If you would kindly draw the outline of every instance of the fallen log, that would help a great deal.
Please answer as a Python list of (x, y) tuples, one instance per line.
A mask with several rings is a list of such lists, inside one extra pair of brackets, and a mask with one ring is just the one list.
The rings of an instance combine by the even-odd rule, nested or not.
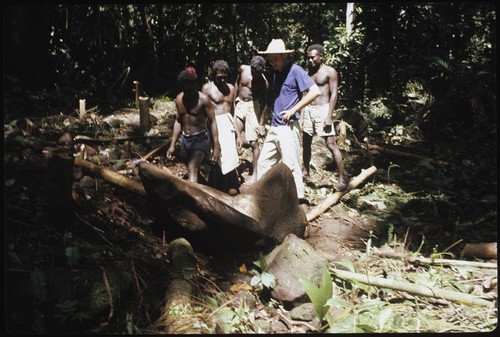
[(388, 149), (375, 144), (369, 144), (367, 141), (366, 143), (369, 149), (373, 150), (378, 152), (405, 158), (413, 160), (421, 161), (425, 161), (440, 166), (445, 166), (449, 164), (446, 161), (438, 160), (421, 156), (395, 150)]
[[(258, 181), (243, 193), (233, 196), (208, 186), (184, 180), (150, 163), (143, 161), (138, 164), (140, 176), (148, 197), (148, 204), (157, 221), (167, 224), (166, 233), (172, 233), (177, 230), (176, 234), (188, 238), (193, 247), (206, 246), (226, 250), (229, 245), (244, 249), (272, 243), (280, 243), (288, 234), (292, 233), (299, 237), (303, 237), (307, 222), (305, 213), (299, 204), (292, 173), (286, 165), (281, 163), (276, 165)], [(178, 224), (175, 229), (172, 223)]]
[(148, 204), (158, 223), (164, 224), (170, 240), (184, 236), (195, 246), (203, 245), (225, 250), (231, 245), (241, 249), (260, 247), (273, 243), (280, 243), (290, 232), (303, 238), (307, 222), (306, 216), (299, 203), (292, 174), (289, 168), (284, 164), (276, 165), (254, 185), (250, 186), (246, 192), (235, 196), (231, 196), (214, 188), (179, 178), (170, 172), (145, 161), (140, 161), (138, 165), (142, 183), (122, 175), (112, 170), (101, 167), (81, 158), (75, 158), (75, 164), (91, 174), (101, 177), (107, 181), (148, 198)]
[(336, 192), (328, 197), (319, 205), (307, 213), (307, 221), (311, 221), (313, 220), (338, 202), (342, 197), (344, 195), (361, 184), (363, 182), (370, 176), (375, 173), (377, 169), (375, 166), (372, 166), (367, 169), (362, 169), (361, 173), (350, 181), (346, 190), (341, 192)]
[(428, 297), (447, 300), (464, 304), (471, 306), (484, 306), (488, 307), (493, 305), (493, 302), (465, 293), (415, 284), (409, 282), (371, 276), (337, 269), (331, 270), (333, 274), (345, 280), (358, 282), (377, 287), (386, 288), (398, 291), (403, 291), (412, 294)]
[(131, 179), (125, 176), (110, 169), (105, 168), (78, 157), (76, 157), (74, 161), (75, 165), (81, 167), (87, 172), (93, 175), (101, 177), (107, 181), (124, 188), (128, 190), (138, 194), (142, 196), (146, 196), (146, 192), (141, 182)]
[(466, 256), (467, 257), (486, 258), (493, 259), (497, 258), (497, 242), (492, 242), (490, 243), (467, 243), (463, 248), (460, 255), (462, 257)]
[(94, 138), (86, 136), (78, 135), (74, 137), (74, 141), (76, 142), (83, 143), (101, 143), (118, 142), (122, 142), (138, 140), (151, 139), (168, 139), (171, 137), (166, 135), (164, 136), (157, 135), (153, 136), (145, 136), (141, 135), (133, 136), (113, 137), (107, 138)]

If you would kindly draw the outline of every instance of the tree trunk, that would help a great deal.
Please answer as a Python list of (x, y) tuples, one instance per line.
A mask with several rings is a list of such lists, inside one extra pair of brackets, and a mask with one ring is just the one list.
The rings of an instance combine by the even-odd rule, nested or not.
[(351, 33), (354, 26), (353, 22), (355, 18), (355, 4), (353, 3), (347, 3), (346, 8), (346, 33), (348, 37), (349, 37)]

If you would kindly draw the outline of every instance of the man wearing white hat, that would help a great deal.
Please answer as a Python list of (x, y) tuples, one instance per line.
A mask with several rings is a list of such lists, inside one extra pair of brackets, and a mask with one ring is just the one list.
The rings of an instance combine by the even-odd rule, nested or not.
[(319, 88), (302, 67), (295, 64), (289, 60), (288, 55), (294, 51), (286, 49), (282, 39), (273, 39), (265, 51), (259, 51), (259, 54), (266, 54), (269, 62), (275, 71), (271, 74), (270, 85), (274, 102), (272, 113), (271, 127), (263, 144), (258, 162), (257, 179), (261, 178), (271, 167), (281, 161), (289, 167), (292, 172), (296, 186), (298, 199), (304, 199), (304, 189), (301, 165), (301, 141), (300, 110), (316, 99), (321, 93)]

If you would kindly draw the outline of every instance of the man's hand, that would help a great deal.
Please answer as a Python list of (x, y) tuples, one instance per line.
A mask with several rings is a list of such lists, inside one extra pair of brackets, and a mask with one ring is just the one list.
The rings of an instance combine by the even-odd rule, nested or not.
[(214, 145), (212, 153), (211, 160), (213, 163), (217, 163), (219, 159), (220, 155), (220, 145), (218, 143)]
[(333, 125), (331, 124), (333, 124), (331, 116), (327, 116), (325, 120), (323, 126), (323, 130), (327, 133), (331, 132)]
[(288, 123), (289, 119), (294, 116), (295, 112), (294, 112), (291, 110), (285, 110), (280, 113), (284, 122)]
[(267, 132), (267, 127), (266, 129), (265, 125), (259, 125), (258, 129), (257, 127), (257, 132), (259, 136), (263, 138), (264, 137), (266, 136)]
[(175, 149), (174, 147), (170, 146), (168, 150), (167, 151), (166, 155), (167, 159), (172, 160), (176, 159), (175, 158), (175, 156), (173, 156), (173, 153)]

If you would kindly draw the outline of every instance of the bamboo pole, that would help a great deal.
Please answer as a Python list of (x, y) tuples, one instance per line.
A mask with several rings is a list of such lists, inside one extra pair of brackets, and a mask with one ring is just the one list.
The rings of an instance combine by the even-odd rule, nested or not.
[(450, 301), (462, 303), (471, 306), (484, 306), (488, 307), (493, 305), (494, 303), (469, 294), (449, 290), (410, 283), (408, 282), (377, 277), (337, 269), (333, 269), (332, 272), (337, 276), (345, 280), (354, 281), (377, 287), (386, 288), (399, 291), (404, 291), (413, 294), (422, 296), (442, 299)]

